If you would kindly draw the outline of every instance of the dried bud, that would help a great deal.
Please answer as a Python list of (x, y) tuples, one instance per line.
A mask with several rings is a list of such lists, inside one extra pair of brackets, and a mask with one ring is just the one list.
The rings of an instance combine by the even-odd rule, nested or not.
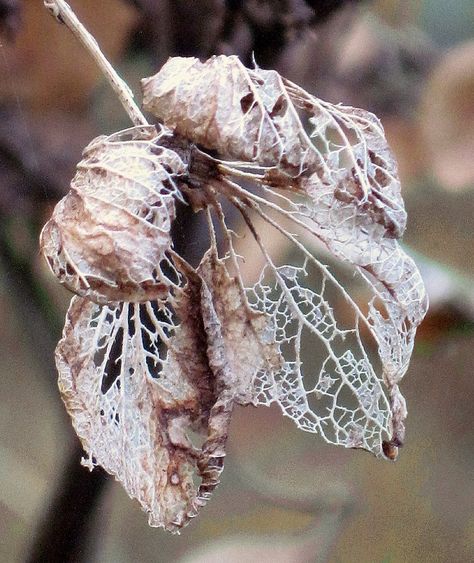
[(185, 172), (185, 166), (177, 154), (158, 145), (163, 132), (158, 133), (155, 127), (134, 127), (108, 136), (99, 136), (87, 146), (71, 184), (71, 190), (58, 204), (41, 234), (41, 249), (52, 271), (67, 288), (100, 304), (115, 301), (144, 301), (166, 295), (168, 282), (159, 267), (171, 245), (170, 228), (175, 215), (174, 197), (178, 194), (175, 177)]

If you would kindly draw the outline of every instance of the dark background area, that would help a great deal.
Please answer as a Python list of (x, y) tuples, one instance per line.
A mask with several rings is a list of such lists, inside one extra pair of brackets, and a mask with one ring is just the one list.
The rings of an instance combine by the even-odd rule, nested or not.
[[(65, 194), (84, 146), (95, 136), (129, 126), (127, 116), (88, 55), (67, 30), (50, 17), (39, 0), (0, 0), (0, 561), (200, 562), (241, 561), (295, 562), (326, 561), (400, 562), (467, 561), (474, 560), (472, 357), (474, 341), (474, 193), (474, 52), (472, 3), (466, 0), (332, 1), (142, 0), (88, 0), (70, 3), (137, 96), (139, 79), (155, 73), (170, 55), (207, 57), (213, 54), (237, 54), (249, 66), (254, 57), (263, 68), (273, 68), (321, 98), (367, 108), (379, 115), (398, 160), (409, 220), (405, 241), (422, 270), (431, 300), (431, 310), (419, 332), (413, 360), (402, 389), (409, 407), (407, 442), (396, 464), (381, 462), (364, 453), (328, 447), (318, 437), (300, 432), (275, 409), (240, 409), (234, 415), (223, 482), (202, 514), (178, 537), (147, 527), (147, 518), (114, 481), (97, 470), (90, 474), (79, 465), (81, 451), (58, 394), (53, 356), (70, 295), (53, 280), (38, 253), (37, 236), (57, 200)], [(187, 244), (198, 233), (192, 215), (181, 216), (175, 243), (190, 255), (200, 247)]]

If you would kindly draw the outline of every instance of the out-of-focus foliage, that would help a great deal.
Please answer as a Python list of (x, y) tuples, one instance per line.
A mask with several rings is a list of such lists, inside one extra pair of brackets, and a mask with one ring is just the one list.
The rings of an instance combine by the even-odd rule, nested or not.
[[(177, 539), (148, 528), (138, 508), (111, 482), (96, 513), (97, 551), (88, 561), (150, 561), (211, 560), (211, 555), (228, 561), (275, 560), (275, 544), (293, 561), (327, 560), (332, 561), (466, 561), (474, 559), (472, 408), (473, 282), (474, 277), (472, 146), (472, 48), (468, 29), (470, 1), (444, 2), (440, 0), (349, 2), (320, 19), (310, 10), (320, 2), (278, 2), (280, 17), (256, 12), (257, 2), (83, 1), (70, 3), (133, 88), (141, 77), (158, 70), (169, 55), (239, 54), (247, 64), (253, 51), (260, 65), (274, 68), (322, 97), (379, 112), (391, 144), (398, 157), (409, 218), (406, 241), (429, 258), (425, 268), (432, 305), (430, 315), (422, 326), (411, 369), (404, 383), (410, 415), (406, 447), (395, 465), (378, 464), (369, 456), (327, 448), (317, 438), (299, 433), (272, 408), (237, 412), (231, 428), (230, 467), (211, 504), (202, 513), (200, 522)], [(0, 331), (0, 508), (1, 560), (24, 560), (63, 468), (61, 458), (73, 440), (55, 386), (53, 365), (48, 363), (69, 295), (54, 284), (37, 257), (36, 236), (51, 207), (66, 191), (83, 148), (97, 133), (110, 132), (128, 124), (119, 104), (104, 85), (92, 61), (65, 29), (51, 20), (40, 2), (4, 0), (0, 6), (3, 27), (10, 27), (10, 40), (2, 36), (0, 52), (0, 300), (2, 327)], [(196, 235), (188, 249), (191, 254), (199, 245), (199, 225), (193, 225)], [(261, 32), (266, 30), (271, 49), (261, 45)]]
[(443, 55), (436, 66), (425, 87), (421, 107), (421, 125), (422, 137), (425, 142), (429, 160), (435, 178), (440, 184), (449, 189), (471, 188), (474, 182), (474, 41), (469, 41)]

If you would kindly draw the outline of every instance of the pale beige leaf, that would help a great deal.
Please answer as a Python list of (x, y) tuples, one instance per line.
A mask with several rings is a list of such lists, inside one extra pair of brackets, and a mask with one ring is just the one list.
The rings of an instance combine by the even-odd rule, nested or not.
[[(400, 185), (393, 156), (387, 145), (381, 124), (374, 115), (363, 110), (331, 104), (318, 99), (280, 76), (276, 71), (245, 68), (237, 57), (217, 56), (203, 63), (193, 58), (171, 58), (156, 75), (142, 81), (144, 107), (158, 117), (167, 126), (186, 138), (218, 153), (221, 158), (253, 163), (269, 168), (265, 176), (265, 183), (283, 188), (293, 187), (297, 191), (333, 189), (335, 198), (356, 203), (363, 215), (385, 226), (389, 236), (398, 236), (404, 231), (406, 216), (400, 194)], [(300, 186), (300, 180), (312, 178), (311, 188)]]
[[(327, 103), (312, 96), (274, 71), (247, 69), (234, 57), (219, 56), (202, 63), (195, 59), (171, 58), (158, 74), (143, 81), (144, 105), (169, 127), (193, 142), (217, 152), (218, 157), (229, 160), (218, 167), (222, 177), (210, 180), (211, 187), (203, 188), (218, 198), (224, 194), (243, 212), (256, 212), (296, 246), (300, 255), (298, 267), (275, 265), (265, 251), (265, 243), (254, 233), (268, 265), (260, 281), (250, 293), (253, 304), (268, 315), (279, 336), (277, 340), (288, 360), (283, 369), (261, 379), (262, 403), (277, 401), (301, 428), (320, 433), (329, 441), (351, 447), (361, 447), (392, 458), (404, 438), (405, 403), (397, 385), (407, 369), (417, 327), (426, 312), (427, 302), (423, 283), (416, 267), (396, 241), (404, 231), (406, 219), (396, 164), (378, 118), (364, 110)], [(353, 265), (367, 282), (372, 297), (365, 313), (360, 309), (328, 270), (291, 234), (295, 231), (307, 232), (324, 243), (335, 257)], [(308, 384), (309, 377), (303, 374), (300, 350), (305, 331), (323, 343), (327, 354), (321, 365), (316, 384)], [(325, 295), (328, 284), (333, 285), (354, 312), (353, 327), (341, 327)], [(377, 375), (361, 337), (361, 324), (369, 331), (378, 348), (381, 374)], [(317, 269), (322, 277), (313, 290), (306, 272), (308, 263)], [(328, 400), (309, 405), (309, 398), (323, 396)], [(252, 191), (238, 185), (242, 180), (256, 185)], [(245, 218), (252, 231), (251, 218)]]
[[(209, 149), (216, 150), (222, 157), (258, 163), (262, 165), (273, 165), (281, 161), (283, 157), (289, 158), (291, 165), (298, 170), (302, 167), (303, 154), (306, 150), (304, 143), (305, 134), (298, 126), (298, 118), (285, 93), (274, 84), (272, 89), (262, 87), (263, 80), (254, 73), (245, 68), (236, 56), (218, 56), (201, 63), (198, 59), (177, 57), (171, 58), (156, 75), (142, 81), (144, 108), (154, 114), (169, 127), (184, 137)], [(282, 79), (273, 71), (274, 83)]]
[[(235, 278), (231, 277), (224, 262), (218, 259), (214, 251), (210, 251), (205, 255), (198, 269), (206, 287), (210, 288), (215, 315), (219, 322), (219, 331), (222, 336), (222, 352), (225, 356), (229, 372), (222, 384), (230, 390), (233, 400), (244, 405), (257, 402), (258, 387), (260, 378), (269, 377), (272, 372), (281, 368), (283, 361), (276, 342), (275, 327), (270, 317), (255, 308), (250, 307), (246, 295), (242, 292)], [(218, 340), (213, 336), (210, 326), (207, 330), (208, 339), (212, 344)]]
[[(192, 507), (196, 494), (193, 477), (197, 470), (198, 451), (194, 449), (187, 436), (190, 429), (202, 434), (204, 430), (202, 412), (206, 407), (206, 380), (202, 382), (202, 390), (182, 372), (170, 370), (163, 376), (163, 365), (174, 365), (159, 338), (160, 333), (166, 334), (174, 330), (172, 314), (166, 307), (159, 307), (157, 303), (136, 304), (126, 303), (114, 306), (101, 306), (83, 298), (76, 297), (71, 304), (63, 336), (56, 353), (60, 390), (76, 431), (83, 444), (87, 457), (85, 464), (91, 468), (95, 465), (100, 465), (119, 480), (132, 498), (136, 498), (148, 513), (150, 526), (164, 526), (168, 531), (176, 531)], [(193, 341), (189, 326), (182, 339), (188, 344)], [(198, 378), (199, 356), (194, 358)]]
[[(416, 328), (426, 312), (426, 295), (418, 269), (397, 243), (407, 223), (397, 169), (379, 120), (367, 111), (322, 102), (273, 71), (245, 68), (236, 57), (221, 56), (202, 63), (196, 59), (172, 58), (157, 75), (143, 81), (145, 107), (164, 122), (163, 128), (138, 127), (93, 141), (86, 150), (68, 196), (59, 204), (42, 234), (43, 249), (52, 270), (64, 284), (83, 297), (73, 299), (57, 356), (61, 392), (92, 466), (98, 463), (116, 477), (149, 515), (150, 524), (177, 532), (204, 506), (220, 480), (233, 404), (277, 405), (303, 430), (318, 433), (329, 443), (366, 450), (393, 460), (404, 438), (405, 403), (398, 386), (409, 364)], [(195, 271), (171, 249), (170, 230), (175, 214), (175, 198), (187, 200), (195, 211), (206, 210), (212, 246)], [(227, 229), (222, 202), (232, 205), (240, 212), (265, 265), (259, 280), (245, 288), (232, 233)], [(335, 258), (352, 266), (369, 295), (366, 307), (360, 304), (315, 253), (316, 243), (323, 244)], [(291, 266), (271, 256), (253, 223), (254, 216), (264, 221), (291, 251)], [(217, 256), (214, 216), (228, 246), (224, 260)]]
[[(64, 332), (56, 354), (61, 393), (86, 452), (88, 466), (100, 465), (120, 481), (129, 495), (138, 500), (149, 516), (149, 524), (175, 532), (187, 523), (207, 501), (219, 481), (225, 454), (225, 444), (234, 401), (248, 404), (253, 398), (253, 387), (259, 371), (271, 368), (267, 356), (274, 355), (275, 345), (268, 340), (260, 345), (260, 332), (266, 321), (261, 313), (246, 313), (234, 280), (229, 277), (222, 263), (211, 252), (202, 261), (203, 281), (176, 257), (188, 275), (187, 282), (165, 301), (113, 304), (101, 306), (83, 298), (73, 298)], [(246, 377), (239, 377), (238, 362), (243, 362)], [(197, 486), (194, 480), (198, 476), (201, 482)]]
[(166, 296), (168, 284), (161, 270), (160, 263), (167, 260), (165, 254), (171, 244), (170, 229), (175, 213), (175, 198), (178, 194), (175, 179), (185, 171), (184, 164), (176, 153), (158, 144), (166, 134), (151, 127), (137, 127), (93, 140), (86, 148), (71, 184), (71, 190), (57, 205), (52, 216), (41, 233), (41, 248), (53, 272), (66, 287), (79, 294), (101, 303), (124, 300), (140, 301)]

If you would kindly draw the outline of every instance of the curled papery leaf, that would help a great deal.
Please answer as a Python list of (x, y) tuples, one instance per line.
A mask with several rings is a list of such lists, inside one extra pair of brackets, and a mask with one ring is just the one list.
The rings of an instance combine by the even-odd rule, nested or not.
[[(424, 286), (416, 266), (396, 242), (405, 229), (406, 217), (396, 165), (379, 120), (372, 114), (363, 110), (328, 103), (318, 99), (273, 71), (245, 68), (236, 57), (219, 56), (202, 63), (196, 59), (171, 58), (158, 74), (142, 81), (145, 107), (156, 115), (170, 128), (203, 147), (214, 150), (219, 158), (227, 160), (219, 165), (220, 176), (201, 182), (203, 189), (218, 199), (224, 195), (243, 212), (264, 256), (267, 267), (261, 281), (251, 292), (254, 306), (270, 315), (282, 350), (286, 351), (287, 362), (282, 372), (261, 383), (264, 404), (275, 401), (304, 429), (321, 433), (329, 441), (349, 447), (361, 447), (390, 458), (395, 457), (397, 446), (403, 443), (406, 407), (397, 385), (407, 369), (412, 350), (416, 328), (426, 313), (427, 302)], [(292, 233), (322, 241), (335, 257), (354, 266), (367, 283), (372, 296), (364, 312), (349, 296), (345, 289)], [(251, 221), (254, 212), (298, 249), (301, 261), (288, 280), (286, 266), (273, 264)], [(313, 290), (305, 269), (308, 262), (321, 271), (326, 288), (330, 279), (355, 313), (353, 327), (341, 328), (332, 314), (322, 289)], [(300, 351), (304, 331), (325, 344), (327, 356), (319, 372), (319, 383), (310, 389), (305, 381)], [(377, 344), (382, 374), (376, 375), (361, 334), (363, 323)], [(310, 404), (309, 397), (326, 395), (329, 401)], [(349, 408), (343, 405), (351, 397), (356, 400)]]
[[(120, 481), (129, 495), (138, 499), (143, 509), (149, 513), (149, 523), (176, 532), (192, 518), (207, 501), (219, 481), (225, 455), (225, 446), (232, 408), (235, 401), (247, 404), (255, 399), (254, 389), (258, 374), (274, 370), (280, 362), (276, 344), (268, 338), (267, 318), (260, 312), (247, 310), (237, 283), (229, 276), (222, 262), (211, 252), (203, 260), (198, 275), (189, 268), (185, 268), (186, 277), (179, 273), (180, 285), (163, 300), (101, 306), (83, 298), (76, 298), (72, 301), (63, 335), (56, 352), (60, 390), (76, 431), (82, 442), (88, 457), (85, 463), (90, 467), (98, 463)], [(185, 264), (178, 260), (177, 269)]]
[(151, 126), (134, 128), (94, 139), (86, 148), (71, 184), (71, 190), (58, 204), (41, 234), (41, 248), (52, 271), (67, 288), (100, 303), (115, 301), (143, 301), (165, 295), (168, 291), (166, 277), (160, 270), (171, 244), (170, 230), (175, 214), (175, 198), (178, 194), (175, 178), (185, 172), (185, 165), (176, 153), (160, 145), (165, 132)]
[(262, 165), (273, 165), (281, 162), (284, 157), (298, 170), (302, 167), (305, 132), (296, 126), (297, 116), (282, 92), (272, 92), (262, 88), (263, 81), (256, 78), (255, 73), (245, 68), (237, 57), (218, 56), (201, 63), (197, 58), (171, 57), (156, 75), (142, 81), (144, 107), (181, 135), (207, 148), (218, 151), (223, 157), (258, 163)]
[(171, 58), (156, 75), (142, 81), (144, 107), (158, 117), (165, 125), (191, 141), (217, 152), (221, 158), (253, 163), (269, 168), (264, 179), (268, 184), (285, 189), (292, 186), (295, 191), (308, 190), (300, 185), (300, 178), (317, 178), (312, 188), (317, 189), (329, 188), (339, 200), (352, 203), (367, 217), (385, 227), (387, 236), (399, 237), (405, 228), (406, 215), (400, 193), (400, 186), (393, 157), (387, 145), (381, 124), (374, 115), (363, 110), (334, 105), (315, 98), (296, 85), (282, 78), (276, 71), (245, 68), (236, 56), (217, 56), (203, 63), (193, 58)]
[[(51, 268), (64, 284), (83, 297), (74, 298), (56, 355), (63, 398), (92, 466), (98, 463), (116, 477), (149, 514), (149, 523), (176, 532), (198, 513), (218, 484), (224, 461), (227, 434), (234, 404), (278, 405), (301, 429), (319, 434), (328, 442), (350, 448), (362, 448), (392, 460), (404, 438), (405, 403), (398, 387), (412, 354), (415, 332), (428, 307), (424, 287), (417, 268), (398, 243), (407, 221), (396, 166), (379, 120), (366, 111), (323, 102), (273, 71), (245, 68), (236, 57), (220, 57), (202, 63), (196, 59), (171, 58), (157, 75), (143, 81), (145, 107), (163, 121), (163, 128), (139, 127), (96, 140), (87, 147), (68, 195), (60, 202), (42, 234), (42, 246)], [(171, 249), (170, 237), (175, 197), (186, 197), (194, 210), (206, 213), (211, 247), (195, 270)], [(238, 210), (250, 235), (244, 250), (263, 263), (263, 270), (246, 285), (233, 233), (227, 228), (224, 208)], [(351, 270), (351, 284), (356, 278), (364, 288), (366, 301), (356, 298), (316, 253), (322, 250)], [(273, 256), (258, 229), (263, 225), (278, 240), (279, 256)], [(216, 224), (227, 249), (224, 260), (217, 255)]]

